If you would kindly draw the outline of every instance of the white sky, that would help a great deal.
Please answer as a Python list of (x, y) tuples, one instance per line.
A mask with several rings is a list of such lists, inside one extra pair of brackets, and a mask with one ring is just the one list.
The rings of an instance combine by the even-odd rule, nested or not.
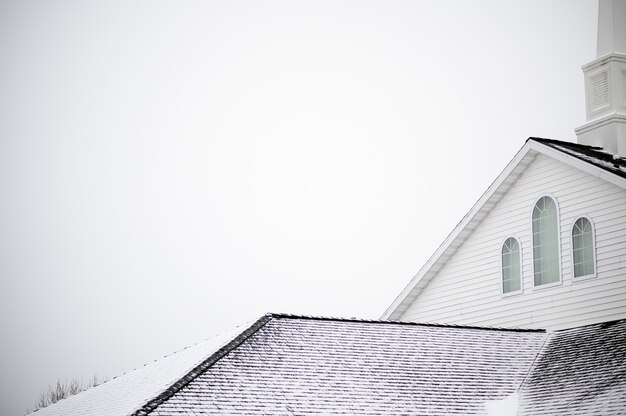
[(58, 378), (113, 376), (267, 312), (378, 318), (530, 135), (574, 141), (573, 129), (585, 122), (582, 65), (595, 57), (597, 0), (471, 1), (82, 1), (3, 1), (0, 9), (0, 414), (19, 412), (34, 403), (40, 391)]

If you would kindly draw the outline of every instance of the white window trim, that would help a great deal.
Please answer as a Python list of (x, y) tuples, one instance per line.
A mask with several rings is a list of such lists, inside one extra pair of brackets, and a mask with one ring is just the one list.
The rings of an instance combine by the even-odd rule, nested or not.
[[(524, 278), (522, 257), (522, 247), (521, 240), (518, 236), (514, 235), (508, 235), (500, 241), (499, 249), (500, 285), (500, 292), (502, 297), (508, 297), (523, 294), (524, 290)], [(513, 238), (517, 241), (519, 248), (520, 272), (520, 289), (516, 291), (504, 293), (504, 282), (502, 258), (502, 249), (504, 244), (509, 238)]]
[[(597, 275), (597, 251), (595, 235), (595, 225), (593, 221), (589, 215), (584, 214), (575, 217), (571, 224), (568, 239), (569, 237), (570, 247), (571, 269), (572, 282), (577, 282), (595, 278)], [(586, 218), (590, 223), (592, 228), (592, 242), (593, 258), (594, 272), (593, 274), (575, 277), (574, 264), (574, 257), (573, 234), (575, 222), (582, 218)]]
[[(561, 286), (563, 282), (562, 271), (561, 230), (560, 211), (558, 200), (553, 194), (547, 193), (543, 193), (536, 197), (533, 201), (530, 211), (529, 219), (530, 223), (530, 246), (531, 268), (531, 286), (533, 290), (541, 290), (558, 286)], [(549, 197), (554, 201), (556, 208), (556, 215), (557, 217), (556, 222), (558, 227), (557, 232), (558, 238), (557, 238), (558, 270), (559, 281), (541, 285), (535, 285), (534, 254), (533, 229), (533, 211), (538, 201), (544, 197)]]

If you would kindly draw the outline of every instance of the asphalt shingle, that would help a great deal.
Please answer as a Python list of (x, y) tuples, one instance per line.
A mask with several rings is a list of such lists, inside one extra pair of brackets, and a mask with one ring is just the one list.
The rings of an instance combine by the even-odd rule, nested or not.
[(322, 414), (379, 415), (486, 414), (485, 405), (492, 401), (502, 400), (515, 393), (547, 337), (545, 332), (385, 322), (312, 318), (273, 314), (268, 321), (235, 349), (214, 363), (169, 398), (165, 398), (150, 414), (157, 416), (192, 415), (318, 415)]
[(565, 415), (572, 416), (581, 415), (626, 415), (626, 320), (621, 320), (555, 332), (550, 335), (547, 345), (540, 354), (521, 390), (521, 415), (548, 415), (552, 416)]
[(626, 415), (626, 320), (604, 323), (549, 333), (542, 330), (503, 329), (381, 321), (308, 317), (269, 313), (246, 327), (174, 354), (37, 412), (35, 416), (64, 415), (124, 416), (241, 415), (301, 416), (318, 415), (538, 415)]

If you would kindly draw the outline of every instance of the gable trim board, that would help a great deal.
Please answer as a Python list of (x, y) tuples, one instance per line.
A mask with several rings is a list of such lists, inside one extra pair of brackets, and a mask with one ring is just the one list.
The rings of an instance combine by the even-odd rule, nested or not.
[(409, 307), (471, 234), (481, 223), (532, 163), (541, 154), (564, 163), (626, 190), (626, 161), (622, 158), (603, 152), (601, 148), (541, 138), (530, 137), (507, 166), (459, 223), (384, 313), (380, 319), (399, 320)]

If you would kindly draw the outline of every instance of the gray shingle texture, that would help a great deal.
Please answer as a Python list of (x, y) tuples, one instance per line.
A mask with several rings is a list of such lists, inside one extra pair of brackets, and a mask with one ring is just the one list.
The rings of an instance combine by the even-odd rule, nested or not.
[(156, 407), (151, 414), (161, 416), (188, 415), (464, 415), (485, 414), (485, 404), (514, 394), (533, 363), (547, 336), (544, 331), (525, 331), (348, 320), (323, 319), (275, 315), (253, 334)]
[(556, 332), (550, 335), (547, 345), (540, 354), (529, 375), (522, 386), (520, 415), (548, 415), (552, 416), (565, 415), (572, 416), (581, 415), (626, 415), (626, 319)]
[(268, 314), (247, 327), (189, 348), (38, 411), (35, 415), (94, 416), (271, 415), (276, 416), (343, 415), (460, 415), (539, 416), (626, 415), (626, 319), (549, 333), (539, 330), (523, 330), (307, 317), (277, 314)]

